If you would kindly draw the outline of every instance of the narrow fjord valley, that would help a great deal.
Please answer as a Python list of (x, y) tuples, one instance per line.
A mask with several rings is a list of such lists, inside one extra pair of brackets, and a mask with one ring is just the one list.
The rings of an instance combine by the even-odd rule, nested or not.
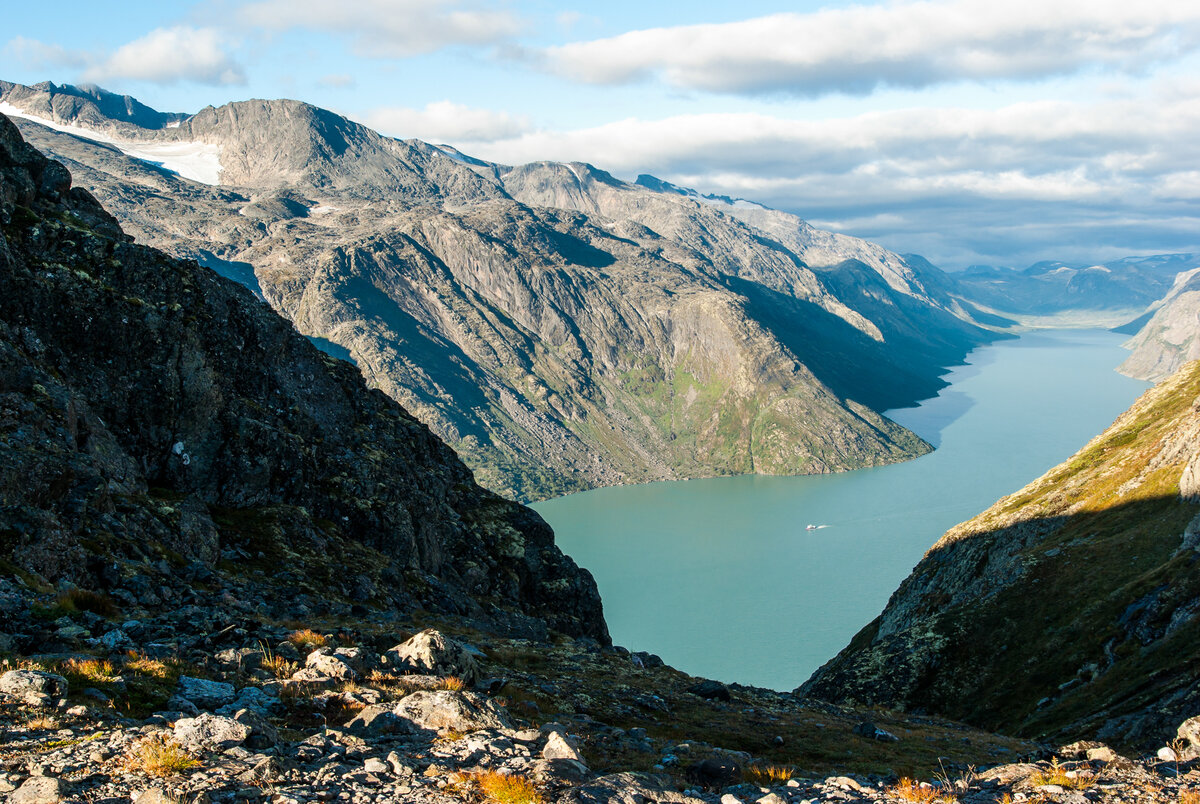
[[(384, 136), (341, 115), (295, 100), (247, 100), (173, 114), (89, 85), (0, 83), (0, 790), (15, 803), (411, 802), (489, 804), (811, 804), (822, 801), (970, 804), (1200, 801), (1200, 571), (1200, 365), (1194, 359), (1193, 253), (945, 274), (931, 263), (737, 197), (698, 192), (645, 173), (628, 182), (585, 162), (484, 160), (451, 146)], [(593, 576), (562, 552), (549, 525), (523, 503), (599, 487), (695, 478), (784, 481), (872, 467), (918, 471), (946, 428), (976, 402), (950, 387), (939, 427), (910, 430), (888, 417), (987, 367), (961, 366), (989, 343), (1034, 349), (1029, 327), (1085, 323), (1133, 335), (1123, 373), (1160, 383), (1068, 461), (936, 540), (878, 617), (792, 693), (745, 685), (750, 673), (706, 680), (614, 643)], [(703, 541), (745, 539), (754, 497), (698, 525), (664, 572), (694, 571)], [(958, 511), (957, 486), (928, 475), (905, 501)], [(811, 613), (791, 614), (766, 596), (755, 615), (782, 632), (814, 630)], [(739, 652), (715, 618), (691, 637), (711, 651)], [(981, 466), (1020, 446), (1021, 433), (970, 454)], [(1080, 407), (1102, 409), (1098, 385), (1087, 379)], [(682, 580), (721, 605), (720, 584)], [(843, 500), (840, 509), (868, 515), (871, 505)], [(947, 471), (965, 476), (977, 469), (961, 459)], [(752, 559), (786, 563), (784, 550)]]

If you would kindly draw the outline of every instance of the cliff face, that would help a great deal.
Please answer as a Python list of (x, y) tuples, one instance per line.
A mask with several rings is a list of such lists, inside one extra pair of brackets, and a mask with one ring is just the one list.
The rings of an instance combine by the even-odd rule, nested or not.
[(257, 572), (282, 612), (308, 593), (381, 606), (424, 606), (488, 618), (502, 626), (537, 617), (562, 632), (608, 639), (594, 583), (553, 545), (552, 533), (536, 514), (479, 488), (451, 450), (384, 394), (366, 388), (354, 366), (321, 353), (249, 292), (203, 268), (132, 243), (90, 194), (72, 186), (68, 171), (24, 143), (14, 125), (0, 116), (0, 561), (5, 569), (33, 582), (66, 580), (97, 590), (164, 585), (152, 595), (166, 603), (176, 596), (175, 579), (212, 571)]
[(1143, 379), (1157, 381), (1169, 375), (1185, 362), (1200, 358), (1200, 287), (1200, 267), (1179, 273), (1171, 288), (1159, 302), (1153, 306), (1143, 325), (1126, 345), (1133, 352), (1119, 368), (1122, 373)]
[[(239, 279), (326, 348), (355, 362), (369, 383), (396, 399), (461, 454), (483, 485), (523, 500), (602, 485), (751, 472), (779, 474), (833, 471), (900, 461), (927, 451), (928, 445), (877, 413), (937, 393), (942, 369), (991, 336), (952, 303), (930, 292), (904, 260), (876, 246), (815, 231), (795, 217), (763, 213), (775, 235), (717, 207), (621, 182), (586, 165), (495, 166), (416, 141), (394, 141), (331, 113), (292, 101), (250, 101), (202, 111), (167, 128), (135, 131), (123, 122), (109, 145), (20, 120), (30, 142), (64, 162), (135, 237)], [(93, 125), (66, 88), (8, 87), (0, 99), (56, 126)], [(793, 250), (817, 242), (804, 254), (838, 261), (815, 270)], [(161, 169), (148, 162), (171, 147)], [(199, 161), (176, 161), (181, 148)], [(210, 185), (183, 179), (191, 171)]]
[(933, 711), (1006, 732), (1038, 737), (1089, 734), (1120, 743), (1141, 745), (1200, 708), (1200, 691), (1195, 666), (1200, 624), (1200, 362), (1190, 363), (1152, 390), (1074, 457), (972, 520), (946, 533), (891, 598), (883, 614), (797, 691), (818, 698)]

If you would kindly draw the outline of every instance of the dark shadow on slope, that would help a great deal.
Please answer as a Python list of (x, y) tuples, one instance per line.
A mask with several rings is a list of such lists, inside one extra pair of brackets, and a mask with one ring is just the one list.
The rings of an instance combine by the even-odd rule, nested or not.
[(960, 364), (971, 349), (989, 339), (990, 334), (970, 327), (948, 315), (952, 325), (929, 315), (918, 320), (928, 326), (923, 339), (893, 330), (884, 332), (885, 342), (881, 343), (823, 308), (748, 280), (727, 276), (726, 285), (746, 300), (748, 313), (771, 331), (818, 379), (842, 398), (853, 399), (877, 411), (909, 407), (936, 394), (948, 384), (940, 378), (948, 366)]
[(1135, 335), (1142, 330), (1145, 326), (1154, 316), (1157, 310), (1149, 310), (1140, 316), (1125, 324), (1110, 329), (1109, 331), (1118, 334), (1131, 335)]
[(990, 730), (1046, 740), (1093, 738), (1140, 749), (1164, 744), (1180, 722), (1200, 710), (1200, 550), (1183, 535), (1200, 508), (1170, 493), (1100, 510), (1031, 520), (964, 538), (932, 550), (893, 595), (884, 614), (861, 631), (842, 652), (797, 690), (799, 694), (840, 703), (856, 703), (932, 712)]

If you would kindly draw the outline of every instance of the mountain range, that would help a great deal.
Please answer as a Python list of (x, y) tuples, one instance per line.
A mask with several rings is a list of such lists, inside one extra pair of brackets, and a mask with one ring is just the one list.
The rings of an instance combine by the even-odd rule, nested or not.
[(0, 110), (14, 116), (29, 141), (64, 164), (136, 238), (240, 280), (329, 352), (353, 361), (370, 383), (400, 402), (459, 453), (485, 486), (525, 501), (600, 485), (749, 472), (781, 474), (835, 471), (908, 459), (930, 447), (879, 413), (935, 394), (946, 366), (957, 364), (971, 348), (998, 336), (981, 325), (990, 321), (951, 292), (953, 282), (932, 266), (854, 238), (816, 230), (797, 217), (744, 202), (699, 197), (644, 177), (633, 185), (583, 163), (492, 164), (419, 141), (390, 139), (338, 115), (296, 101), (244, 101), (185, 115), (158, 113), (126, 96), (47, 83), (29, 87), (0, 82)]

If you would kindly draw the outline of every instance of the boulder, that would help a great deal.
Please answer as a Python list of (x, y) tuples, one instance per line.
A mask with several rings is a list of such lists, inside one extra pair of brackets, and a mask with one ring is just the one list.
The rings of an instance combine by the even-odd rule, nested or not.
[(59, 779), (45, 776), (33, 776), (26, 780), (15, 792), (11, 793), (8, 799), (9, 804), (58, 804), (66, 795), (65, 787)]
[(512, 728), (505, 711), (489, 699), (474, 693), (445, 690), (417, 692), (409, 695), (396, 704), (393, 710), (396, 715), (424, 728), (437, 730), (444, 729), (467, 732), (488, 728)]
[(411, 722), (400, 717), (393, 711), (394, 705), (376, 704), (367, 706), (356, 714), (351, 720), (344, 724), (346, 731), (356, 736), (365, 737), (376, 737), (388, 734), (409, 732), (413, 728)]
[(232, 684), (186, 676), (181, 676), (179, 680), (176, 695), (189, 701), (201, 709), (216, 709), (232, 702), (235, 698), (235, 689)]
[(222, 750), (243, 744), (252, 734), (252, 726), (224, 716), (204, 713), (195, 718), (182, 719), (176, 722), (174, 729), (174, 737), (181, 745), (191, 750)]
[(546, 743), (542, 750), (542, 757), (549, 760), (558, 759), (566, 759), (585, 764), (582, 756), (574, 745), (570, 743), (561, 731), (551, 731)]
[(247, 746), (256, 750), (260, 750), (272, 747), (278, 743), (279, 737), (276, 727), (272, 724), (259, 712), (253, 709), (240, 709), (233, 716), (234, 720), (250, 729), (250, 735), (246, 741)]
[(32, 670), (11, 670), (0, 676), (0, 692), (13, 696), (22, 697), (29, 693), (34, 693), (56, 697), (62, 697), (66, 695), (68, 690), (68, 682), (63, 676), (47, 672)]
[(390, 664), (406, 668), (417, 673), (459, 677), (470, 686), (479, 678), (479, 668), (470, 648), (463, 643), (446, 636), (437, 630), (427, 629), (389, 650), (384, 654)]
[(687, 692), (709, 700), (731, 701), (731, 696), (729, 690), (724, 684), (714, 680), (705, 680), (689, 688), (688, 687)]
[(1182, 760), (1189, 761), (1200, 757), (1200, 716), (1195, 716), (1185, 721), (1178, 727), (1177, 736), (1183, 743), (1183, 747), (1180, 753)]
[(308, 655), (305, 664), (306, 668), (313, 670), (323, 676), (345, 681), (358, 678), (359, 674), (343, 657), (331, 653), (325, 648), (318, 648)]
[(705, 788), (718, 790), (739, 780), (741, 776), (741, 770), (738, 764), (730, 759), (714, 758), (709, 758), (694, 763), (687, 768), (686, 777), (689, 781)]

